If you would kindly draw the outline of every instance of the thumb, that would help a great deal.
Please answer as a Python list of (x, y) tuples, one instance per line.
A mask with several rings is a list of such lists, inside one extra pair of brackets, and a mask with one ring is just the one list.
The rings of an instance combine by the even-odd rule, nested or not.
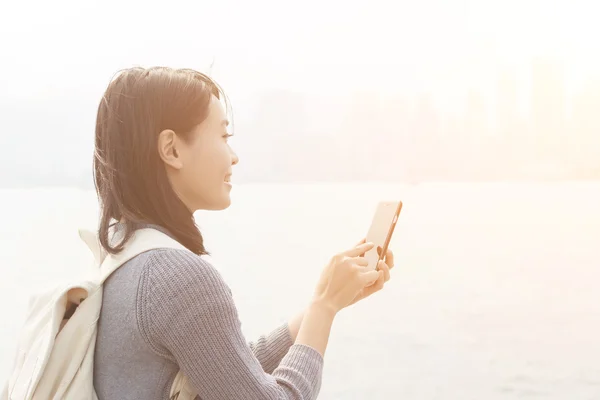
[(373, 270), (362, 273), (360, 277), (361, 281), (364, 286), (368, 286), (373, 283), (378, 279), (379, 275), (379, 271), (376, 270)]

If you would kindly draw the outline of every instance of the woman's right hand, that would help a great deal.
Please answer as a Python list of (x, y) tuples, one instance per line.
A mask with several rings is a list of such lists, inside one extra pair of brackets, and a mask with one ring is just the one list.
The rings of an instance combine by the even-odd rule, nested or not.
[(326, 306), (336, 313), (350, 304), (361, 291), (375, 282), (378, 278), (379, 274), (377, 270), (367, 270), (368, 261), (362, 256), (368, 251), (372, 249), (374, 245), (373, 243), (362, 243), (350, 249), (333, 256), (329, 263), (324, 269), (321, 275), (315, 291), (313, 301)]

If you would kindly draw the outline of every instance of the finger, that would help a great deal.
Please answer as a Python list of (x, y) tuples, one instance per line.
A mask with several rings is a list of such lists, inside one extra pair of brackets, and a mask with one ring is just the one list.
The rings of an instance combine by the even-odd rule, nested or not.
[(382, 289), (384, 285), (385, 281), (385, 274), (382, 272), (384, 271), (379, 271), (379, 276), (377, 280), (373, 286), (374, 286), (374, 291), (378, 291)]
[(377, 248), (377, 253), (379, 257), (383, 260), (385, 260), (388, 265), (390, 269), (393, 268), (393, 252), (388, 248), (384, 257), (382, 257), (383, 248), (379, 245)]
[(359, 278), (363, 284), (363, 286), (369, 286), (374, 284), (378, 279), (380, 275), (378, 271), (374, 270), (370, 270), (370, 271), (360, 273), (360, 278)]
[[(366, 238), (364, 238), (358, 242), (355, 246), (355, 247), (358, 246), (362, 245), (362, 244), (366, 243)], [(359, 255), (362, 257), (364, 256), (364, 253)]]
[(370, 243), (365, 243), (348, 250), (342, 253), (344, 255), (348, 257), (358, 257), (370, 250), (374, 247), (374, 244), (369, 242)]
[(366, 297), (382, 289), (384, 285), (385, 281), (383, 272), (381, 271), (380, 271), (376, 280), (365, 288), (364, 291), (364, 297)]
[(376, 286), (384, 283), (385, 275), (383, 271), (378, 271), (378, 275), (377, 280), (371, 285)]
[(392, 250), (388, 248), (386, 252), (385, 259), (386, 264), (390, 267), (388, 268), (391, 269), (394, 267), (394, 255)]
[(369, 264), (367, 259), (365, 257), (359, 256), (360, 257), (355, 257), (351, 258), (353, 264), (361, 267), (365, 267)]
[(382, 272), (384, 276), (384, 280), (385, 282), (389, 281), (390, 277), (390, 269), (388, 265), (383, 261), (380, 261), (378, 265), (378, 270)]
[(377, 291), (375, 290), (374, 289), (375, 285), (371, 285), (371, 286), (364, 288), (362, 293), (361, 300), (370, 296)]
[(366, 243), (366, 238), (361, 239), (358, 243), (356, 243), (355, 247), (360, 245)]

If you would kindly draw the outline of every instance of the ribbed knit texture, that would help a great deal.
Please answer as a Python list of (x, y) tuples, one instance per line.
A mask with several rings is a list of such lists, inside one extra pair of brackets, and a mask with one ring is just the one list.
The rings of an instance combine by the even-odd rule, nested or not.
[(180, 368), (187, 375), (203, 400), (238, 399), (252, 400), (279, 399), (315, 399), (320, 389), (323, 366), (323, 359), (317, 351), (307, 346), (293, 344), (286, 323), (254, 342), (248, 343), (241, 332), (241, 325), (231, 291), (218, 271), (201, 257), (180, 250), (160, 249), (139, 255), (118, 269), (105, 283), (103, 303), (96, 346), (94, 384), (100, 400), (167, 399), (173, 378)]

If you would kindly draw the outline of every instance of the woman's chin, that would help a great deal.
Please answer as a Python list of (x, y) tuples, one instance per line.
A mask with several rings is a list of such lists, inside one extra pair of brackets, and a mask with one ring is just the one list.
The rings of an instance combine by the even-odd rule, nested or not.
[(214, 204), (212, 210), (217, 211), (224, 210), (228, 208), (231, 204), (231, 199), (228, 192), (223, 197), (219, 202)]
[(204, 198), (200, 206), (196, 208), (196, 210), (217, 211), (227, 209), (231, 204), (231, 199), (230, 195), (231, 185), (226, 183), (222, 188), (222, 190), (218, 196), (213, 195), (211, 199)]

